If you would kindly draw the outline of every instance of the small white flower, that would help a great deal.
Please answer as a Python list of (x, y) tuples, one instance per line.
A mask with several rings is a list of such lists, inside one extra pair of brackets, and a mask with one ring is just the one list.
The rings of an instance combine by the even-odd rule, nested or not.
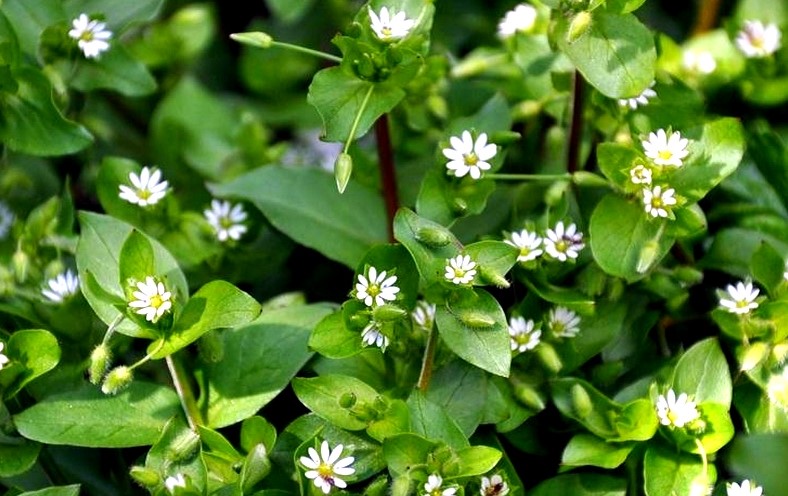
[(474, 142), (470, 131), (465, 130), (462, 134), (461, 138), (456, 136), (450, 137), (450, 141), (451, 147), (442, 149), (443, 155), (450, 160), (446, 165), (447, 169), (454, 172), (455, 177), (462, 177), (468, 174), (474, 179), (479, 179), (484, 171), (488, 170), (492, 167), (488, 161), (492, 159), (497, 153), (497, 148), (495, 144), (487, 143), (487, 133), (481, 133)]
[(760, 20), (746, 20), (742, 29), (737, 35), (735, 42), (740, 51), (748, 58), (762, 58), (770, 55), (777, 51), (780, 47), (781, 33), (777, 25), (771, 23), (764, 25)]
[(652, 89), (655, 83), (653, 80), (649, 87), (645, 89), (637, 96), (633, 98), (623, 99), (618, 100), (620, 106), (627, 106), (633, 110), (637, 109), (640, 104), (644, 106), (649, 103), (649, 99), (657, 96), (657, 92)]
[(768, 399), (774, 404), (786, 411), (788, 411), (788, 365), (782, 369), (781, 373), (771, 374), (767, 382), (766, 391)]
[(68, 269), (63, 273), (59, 274), (54, 278), (48, 280), (45, 287), (42, 291), (43, 296), (55, 303), (60, 303), (76, 293), (79, 287), (79, 277), (73, 273)]
[(508, 485), (498, 473), (489, 478), (484, 476), (481, 479), (481, 485), (480, 492), (481, 496), (504, 496), (509, 493), (509, 489)]
[(394, 301), (400, 290), (395, 284), (397, 280), (397, 276), (393, 275), (387, 278), (387, 272), (383, 271), (379, 273), (374, 266), (369, 266), (366, 276), (360, 273), (357, 277), (358, 281), (356, 285), (356, 298), (363, 301), (369, 307), (384, 305), (387, 301)]
[(120, 190), (119, 197), (131, 203), (144, 207), (155, 204), (167, 195), (168, 181), (161, 181), (162, 176), (160, 170), (156, 169), (150, 169), (147, 167), (143, 167), (139, 175), (131, 171), (128, 176), (133, 188), (123, 184), (119, 186)]
[(15, 217), (13, 213), (4, 202), (0, 201), (0, 240), (5, 239), (9, 232), (13, 224)]
[(430, 474), (427, 483), (425, 483), (423, 496), (455, 496), (457, 490), (455, 487), (451, 487), (443, 489), (442, 486), (443, 481), (441, 476), (436, 474)]
[(458, 285), (471, 283), (476, 273), (476, 263), (471, 259), (469, 255), (458, 255), (451, 259), (447, 259), (447, 264), (445, 267), (445, 278), (453, 283)]
[(384, 351), (389, 346), (389, 338), (381, 332), (377, 327), (377, 322), (371, 321), (362, 331), (362, 343), (366, 346), (376, 346)]
[(513, 9), (507, 12), (498, 24), (498, 36), (502, 38), (507, 38), (512, 36), (518, 32), (526, 33), (531, 31), (535, 25), (537, 17), (537, 10), (532, 6), (528, 4), (519, 4)]
[(754, 301), (759, 294), (759, 289), (754, 287), (750, 281), (743, 282), (741, 281), (734, 286), (729, 284), (726, 288), (729, 298), (720, 297), (719, 305), (730, 312), (742, 315), (750, 312), (758, 307), (758, 303)]
[(686, 393), (681, 393), (677, 398), (673, 389), (670, 389), (666, 395), (659, 395), (657, 402), (657, 414), (662, 425), (673, 427), (682, 428), (687, 424), (699, 418), (700, 414), (694, 401), (691, 401)]
[(550, 310), (548, 317), (548, 326), (553, 334), (558, 337), (562, 337), (571, 338), (576, 336), (580, 331), (580, 326), (581, 319), (575, 312), (565, 307), (559, 306)]
[(643, 188), (643, 200), (645, 212), (653, 217), (660, 217), (667, 218), (671, 206), (676, 204), (677, 200), (674, 196), (675, 191), (672, 187), (663, 191), (661, 186), (656, 186), (652, 189), (648, 188)]
[(0, 371), (7, 364), (8, 364), (10, 360), (3, 352), (5, 348), (5, 344), (1, 340), (0, 343)]
[(419, 299), (411, 315), (413, 320), (417, 325), (426, 330), (431, 330), (434, 322), (436, 310), (436, 305)]
[(204, 211), (204, 215), (207, 221), (213, 228), (219, 241), (223, 242), (229, 239), (235, 240), (239, 240), (243, 234), (247, 231), (247, 226), (242, 223), (247, 219), (247, 215), (241, 204), (232, 205), (229, 201), (221, 201), (214, 198), (211, 202), (211, 208)]
[(541, 336), (541, 329), (535, 329), (535, 322), (532, 320), (527, 320), (523, 317), (519, 316), (515, 316), (510, 319), (508, 329), (510, 336), (511, 347), (512, 351), (518, 351), (521, 353), (535, 348), (539, 344)]
[(380, 40), (388, 42), (404, 38), (408, 35), (410, 31), (415, 25), (415, 21), (406, 17), (406, 13), (403, 11), (397, 13), (392, 9), (390, 13), (388, 8), (383, 6), (378, 16), (370, 7), (368, 10), (372, 29)]
[(688, 72), (705, 75), (713, 73), (716, 69), (716, 61), (711, 53), (707, 51), (686, 50), (683, 54), (682, 59), (682, 65)]
[(328, 442), (324, 440), (321, 445), (320, 455), (312, 446), (308, 450), (309, 457), (305, 456), (300, 457), (301, 464), (308, 469), (304, 475), (309, 479), (313, 480), (314, 484), (323, 491), (324, 494), (328, 494), (334, 486), (342, 489), (347, 487), (346, 481), (337, 476), (349, 476), (356, 472), (351, 466), (355, 458), (351, 456), (340, 459), (344, 446), (340, 443), (331, 451)]
[(583, 237), (582, 232), (577, 231), (577, 227), (573, 222), (565, 229), (563, 222), (559, 220), (554, 229), (547, 229), (545, 238), (543, 239), (545, 250), (550, 256), (562, 262), (566, 262), (568, 258), (575, 259), (578, 257), (578, 252), (584, 248)]
[(644, 149), (645, 155), (653, 161), (657, 165), (680, 167), (683, 165), (683, 160), (689, 153), (687, 149), (689, 142), (687, 138), (681, 138), (680, 132), (671, 132), (668, 136), (664, 129), (659, 129), (656, 133), (652, 132), (649, 134), (648, 139), (641, 142)]
[(524, 229), (519, 232), (513, 232), (510, 239), (505, 239), (504, 242), (520, 250), (517, 260), (519, 262), (526, 262), (537, 259), (544, 251), (540, 248), (543, 240), (535, 233)]
[(96, 58), (103, 52), (111, 48), (108, 41), (112, 36), (112, 32), (106, 29), (106, 24), (97, 20), (92, 20), (84, 13), (72, 21), (72, 28), (68, 33), (70, 37), (76, 40), (78, 46), (86, 58)]
[(727, 496), (763, 496), (763, 489), (750, 481), (746, 479), (739, 484), (734, 482), (726, 484)]
[(174, 494), (176, 488), (186, 488), (186, 481), (182, 473), (177, 473), (176, 475), (167, 477), (164, 482), (165, 486), (170, 493)]
[(167, 291), (165, 286), (162, 282), (158, 282), (151, 276), (147, 276), (145, 282), (136, 282), (136, 289), (132, 294), (135, 299), (129, 302), (129, 307), (134, 308), (136, 313), (145, 316), (146, 320), (154, 323), (172, 307), (172, 296), (171, 292)]
[(652, 181), (652, 171), (643, 165), (637, 165), (630, 170), (630, 179), (633, 184), (637, 184), (650, 185)]

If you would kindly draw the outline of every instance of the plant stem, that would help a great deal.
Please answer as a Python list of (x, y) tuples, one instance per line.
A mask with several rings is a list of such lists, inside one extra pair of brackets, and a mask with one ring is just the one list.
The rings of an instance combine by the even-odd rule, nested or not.
[(423, 393), (426, 393), (430, 382), (438, 336), (434, 322), (429, 332), (427, 342), (425, 349), (420, 373), (417, 384), (418, 389)]
[(381, 183), (383, 192), (387, 215), (388, 236), (390, 241), (394, 242), (393, 224), (394, 218), (399, 207), (399, 203), (396, 176), (394, 166), (393, 154), (389, 129), (388, 115), (384, 114), (375, 122), (375, 132), (377, 144), (378, 160), (381, 178)]
[(174, 355), (170, 355), (165, 358), (176, 392), (178, 395), (190, 428), (196, 432), (197, 426), (202, 425), (203, 423), (193, 392), (185, 375), (182, 365), (175, 361)]
[(583, 126), (584, 88), (584, 83), (583, 78), (579, 71), (575, 71), (573, 81), (573, 92), (572, 111), (567, 156), (567, 172), (571, 174), (577, 171), (578, 167)]
[(697, 10), (697, 16), (693, 27), (691, 36), (696, 36), (711, 30), (716, 25), (721, 2), (720, 0), (700, 0)]
[(287, 49), (293, 50), (302, 53), (314, 56), (320, 58), (338, 63), (342, 62), (342, 58), (328, 53), (284, 42), (272, 41), (271, 46), (274, 46)]
[(353, 122), (343, 149), (343, 153), (348, 153), (349, 148), (351, 143), (355, 138), (358, 126), (362, 115), (367, 106), (375, 87), (374, 85), (370, 85), (368, 90), (364, 97), (357, 113), (354, 118)]
[(572, 180), (572, 175), (568, 173), (564, 174), (505, 174), (493, 173), (491, 174), (485, 174), (484, 177), (487, 178), (499, 180), (528, 181), (544, 181), (567, 180)]

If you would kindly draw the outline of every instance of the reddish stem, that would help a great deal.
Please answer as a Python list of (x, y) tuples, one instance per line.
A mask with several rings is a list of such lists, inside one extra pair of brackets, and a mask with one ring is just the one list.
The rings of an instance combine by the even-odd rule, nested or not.
[(387, 215), (387, 223), (389, 240), (394, 243), (393, 223), (395, 215), (399, 205), (396, 176), (394, 166), (393, 154), (389, 129), (388, 117), (385, 113), (375, 122), (375, 132), (377, 144), (378, 158), (383, 192)]
[(576, 70), (574, 76), (572, 110), (567, 158), (567, 172), (571, 174), (578, 170), (579, 157), (582, 138), (584, 102), (584, 83), (582, 75)]

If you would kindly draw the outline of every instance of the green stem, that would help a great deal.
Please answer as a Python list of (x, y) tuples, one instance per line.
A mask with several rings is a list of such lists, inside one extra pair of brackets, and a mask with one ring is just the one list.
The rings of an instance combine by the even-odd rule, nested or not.
[(353, 122), (346, 142), (342, 153), (348, 153), (349, 148), (351, 143), (355, 138), (356, 132), (362, 115), (366, 108), (368, 104), (375, 87), (372, 83), (367, 92), (355, 117)]
[(342, 62), (342, 58), (328, 53), (304, 47), (284, 42), (272, 41), (270, 46), (276, 46), (282, 48), (288, 49), (320, 58), (338, 63)]
[(572, 175), (568, 173), (562, 174), (520, 174), (504, 173), (502, 174), (496, 173), (486, 174), (483, 177), (499, 180), (528, 181), (544, 181), (567, 180), (572, 180)]
[(170, 355), (165, 358), (176, 392), (179, 397), (190, 428), (195, 432), (199, 425), (203, 424), (200, 412), (190, 385), (185, 375), (183, 368), (180, 363), (176, 362), (173, 355)]
[(703, 471), (704, 477), (708, 482), (708, 459), (707, 454), (703, 445), (699, 439), (695, 437), (695, 443), (702, 461)]
[(420, 373), (417, 384), (418, 389), (422, 392), (426, 393), (430, 382), (438, 336), (434, 322), (428, 334), (427, 343), (425, 349)]

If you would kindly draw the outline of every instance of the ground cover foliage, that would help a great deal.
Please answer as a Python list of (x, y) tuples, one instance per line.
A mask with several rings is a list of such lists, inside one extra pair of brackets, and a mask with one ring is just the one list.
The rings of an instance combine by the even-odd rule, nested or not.
[(530, 3), (426, 0), (203, 2), (180, 0), (3, 0), (0, 8), (0, 485), (7, 495), (287, 495), (291, 494), (436, 495), (787, 495), (783, 462), (788, 454), (788, 158), (784, 109), (788, 98), (787, 7), (768, 0), (700, 1), (681, 7), (657, 0), (534, 0)]

